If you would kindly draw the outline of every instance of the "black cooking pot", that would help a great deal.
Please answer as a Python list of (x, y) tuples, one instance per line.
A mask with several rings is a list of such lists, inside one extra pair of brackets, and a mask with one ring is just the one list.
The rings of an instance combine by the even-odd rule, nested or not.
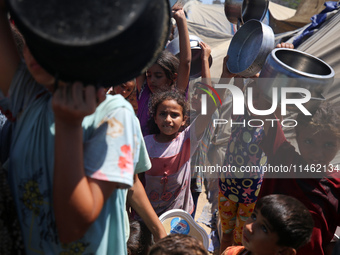
[(170, 29), (170, 8), (168, 0), (65, 0), (7, 0), (7, 5), (16, 25), (23, 35), (32, 54), (41, 66), (49, 72), (64, 81), (71, 82), (78, 80), (88, 84), (99, 84), (107, 87), (116, 85), (132, 79), (139, 75), (155, 62), (159, 53), (163, 50), (168, 38)]

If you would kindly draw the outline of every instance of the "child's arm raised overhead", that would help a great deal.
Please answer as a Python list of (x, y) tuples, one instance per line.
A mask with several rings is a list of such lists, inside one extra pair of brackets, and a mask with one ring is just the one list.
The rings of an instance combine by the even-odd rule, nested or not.
[(209, 64), (209, 58), (211, 53), (211, 49), (209, 45), (203, 42), (200, 42), (200, 46), (202, 50), (201, 57), (202, 64), (201, 73), (201, 77), (206, 80), (209, 85), (211, 85), (211, 76)]
[(55, 93), (52, 101), (53, 109), (55, 116), (55, 151), (54, 174), (53, 192), (54, 208), (57, 228), (60, 240), (67, 243), (78, 239), (82, 237), (90, 226), (98, 217), (105, 202), (117, 185), (112, 182), (101, 181), (90, 178), (85, 175), (84, 165), (83, 140), (83, 135), (82, 122), (85, 116), (92, 114), (95, 110), (97, 106), (97, 97), (100, 104), (105, 98), (105, 91), (102, 87), (97, 93), (93, 86), (83, 86), (80, 82), (67, 86), (61, 86)]
[(179, 58), (180, 61), (178, 71), (177, 80), (176, 84), (178, 89), (185, 91), (187, 88), (189, 81), (191, 61), (191, 49), (189, 35), (188, 31), (186, 18), (183, 9), (174, 9), (173, 12), (173, 17), (176, 21), (178, 30), (179, 38), (180, 49)]
[[(211, 121), (212, 115), (217, 108), (217, 106), (210, 96), (207, 96), (207, 105), (206, 107), (207, 111), (205, 115), (199, 114), (195, 121), (196, 138), (200, 138), (201, 137), (206, 128), (208, 123)], [(228, 61), (229, 56), (226, 56), (223, 60), (222, 70), (221, 77), (221, 81), (225, 82), (229, 82), (231, 78), (235, 76), (235, 74), (230, 73), (226, 65), (227, 59)], [(225, 91), (225, 89), (216, 89), (216, 91), (219, 95), (223, 95)], [(206, 69), (207, 73), (206, 74), (208, 79), (210, 76), (210, 68)], [(219, 102), (216, 103), (219, 104)], [(223, 102), (223, 97), (222, 100)]]
[(140, 75), (137, 77), (136, 78), (136, 85), (138, 93), (140, 93), (141, 90), (146, 78), (145, 71), (144, 73)]
[(7, 10), (5, 6), (4, 0), (0, 0), (0, 56), (1, 54), (0, 61), (0, 88), (2, 92), (6, 97), (13, 77), (20, 62), (20, 57), (13, 38), (7, 15)]

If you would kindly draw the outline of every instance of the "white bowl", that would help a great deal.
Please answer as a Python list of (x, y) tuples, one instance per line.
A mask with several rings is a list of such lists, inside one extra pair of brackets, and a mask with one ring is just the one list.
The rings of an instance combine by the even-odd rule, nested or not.
[(195, 237), (202, 242), (205, 248), (208, 249), (209, 245), (209, 239), (207, 234), (205, 230), (195, 222), (191, 215), (185, 211), (180, 209), (172, 209), (162, 214), (159, 218), (163, 225), (168, 235), (171, 234), (178, 233), (183, 234), (187, 234)]

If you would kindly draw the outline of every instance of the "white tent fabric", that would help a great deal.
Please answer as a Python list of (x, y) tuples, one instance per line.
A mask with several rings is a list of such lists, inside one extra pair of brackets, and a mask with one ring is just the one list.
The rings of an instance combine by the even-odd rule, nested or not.
[(339, 45), (340, 37), (340, 11), (338, 11), (336, 15), (331, 18), (327, 23), (325, 23), (321, 29), (297, 48), (300, 50), (306, 52), (317, 57), (321, 59), (330, 65), (334, 69), (335, 73), (335, 80), (333, 85), (326, 98), (336, 102), (340, 101), (339, 94), (340, 96), (340, 43)]
[(214, 31), (218, 31), (222, 33), (232, 34), (231, 24), (227, 19), (224, 10), (223, 5), (216, 5), (218, 4), (209, 5), (203, 4), (197, 1), (190, 1), (184, 5), (184, 10), (186, 13), (188, 20), (194, 23), (201, 25)]
[(195, 35), (199, 37), (206, 43), (211, 47), (212, 51), (213, 62), (211, 68), (211, 74), (213, 78), (218, 78), (221, 74), (223, 59), (227, 52), (232, 36), (232, 26), (225, 16), (223, 5), (206, 5), (201, 3), (197, 1), (191, 1), (184, 5), (184, 9), (186, 13), (188, 22), (188, 26), (189, 34)]

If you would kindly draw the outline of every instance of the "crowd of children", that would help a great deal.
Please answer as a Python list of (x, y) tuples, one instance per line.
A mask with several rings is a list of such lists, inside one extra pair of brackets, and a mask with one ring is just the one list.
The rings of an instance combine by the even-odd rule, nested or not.
[[(68, 84), (58, 81), (38, 64), (18, 31), (9, 21), (4, 1), (0, 0), (0, 84), (1, 135), (0, 210), (1, 237), (0, 248), (1, 254), (191, 254), (209, 254), (205, 246), (194, 237), (178, 234), (168, 235), (158, 217), (171, 209), (182, 209), (195, 217), (198, 196), (202, 190), (203, 176), (192, 166), (205, 164), (209, 145), (216, 133), (211, 121), (220, 114), (217, 103), (211, 98), (207, 98), (206, 113), (202, 114), (200, 95), (216, 91), (210, 79), (209, 60), (211, 52), (210, 46), (201, 41), (202, 83), (196, 83), (192, 101), (193, 112), (189, 110), (191, 49), (185, 13), (178, 5), (171, 12), (178, 30), (180, 52), (178, 57), (164, 49), (155, 62), (139, 77), (108, 89), (86, 86), (79, 82)], [(296, 136), (299, 154), (287, 140), (281, 126), (275, 122), (265, 122), (264, 127), (235, 126), (226, 137), (228, 141), (222, 163), (239, 169), (244, 166), (283, 165), (309, 166), (314, 165), (326, 166), (327, 173), (319, 178), (302, 178), (292, 173), (288, 178), (266, 178), (262, 171), (250, 176), (227, 174), (219, 177), (219, 195), (215, 198), (221, 223), (221, 254), (261, 254), (302, 254), (328, 255), (333, 249), (331, 241), (336, 229), (340, 224), (340, 181), (330, 163), (340, 148), (339, 113), (325, 102), (310, 116), (299, 114), (297, 118)], [(263, 99), (254, 79), (250, 86), (257, 92), (257, 108), (266, 109), (268, 101)], [(235, 76), (226, 68), (227, 55), (224, 60), (221, 78), (228, 78), (227, 83)], [(245, 123), (251, 116), (245, 105), (245, 116), (232, 116), (234, 122)], [(257, 116), (258, 119), (280, 119), (275, 114), (271, 116)], [(282, 43), (277, 46), (292, 48), (291, 44)], [(221, 88), (217, 94), (226, 95)]]

